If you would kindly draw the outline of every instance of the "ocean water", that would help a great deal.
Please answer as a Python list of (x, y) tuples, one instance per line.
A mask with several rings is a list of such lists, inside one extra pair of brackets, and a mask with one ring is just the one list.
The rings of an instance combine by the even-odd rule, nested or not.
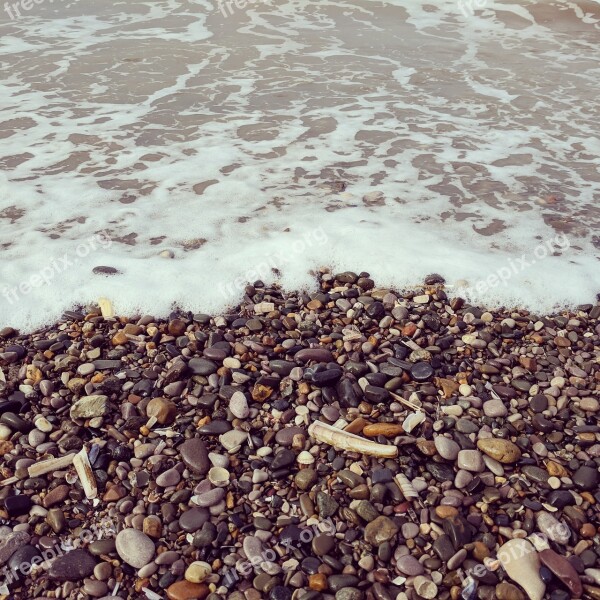
[(314, 271), (320, 267), (369, 271), (380, 286), (411, 287), (433, 271), (445, 277), (449, 291), (491, 306), (516, 305), (540, 312), (594, 300), (600, 289), (600, 3), (587, 0), (286, 0), (222, 2), (203, 0), (25, 0), (0, 6), (0, 262), (0, 323), (29, 330), (54, 320), (66, 309), (108, 297), (118, 313), (166, 314), (173, 308), (216, 313), (241, 300), (244, 284), (259, 278), (291, 288), (314, 286)]

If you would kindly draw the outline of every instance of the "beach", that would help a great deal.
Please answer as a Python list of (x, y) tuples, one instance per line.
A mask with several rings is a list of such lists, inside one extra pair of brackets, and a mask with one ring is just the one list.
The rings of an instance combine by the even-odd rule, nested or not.
[(600, 2), (590, 0), (245, 0), (11, 0), (0, 6), (0, 448), (0, 600), (600, 600), (600, 141)]
[(600, 453), (598, 417), (600, 304), (588, 304), (552, 315), (510, 310), (486, 310), (446, 295), (442, 277), (433, 273), (419, 290), (401, 293), (381, 287), (366, 273), (320, 271), (317, 293), (287, 293), (258, 281), (244, 288), (244, 303), (224, 315), (174, 313), (164, 320), (151, 316), (103, 317), (109, 306), (65, 314), (58, 324), (24, 336), (10, 328), (0, 330), (1, 400), (0, 562), (5, 576), (4, 597), (19, 599), (76, 598), (261, 599), (279, 600), (467, 598), (596, 598), (600, 595), (598, 492)]

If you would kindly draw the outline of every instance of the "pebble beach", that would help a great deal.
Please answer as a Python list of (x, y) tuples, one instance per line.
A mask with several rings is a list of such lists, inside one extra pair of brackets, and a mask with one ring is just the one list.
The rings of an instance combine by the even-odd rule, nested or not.
[(105, 306), (66, 312), (58, 323), (25, 335), (8, 326), (0, 330), (0, 599), (5, 600), (91, 599), (116, 600), (421, 600), (539, 600), (600, 599), (600, 475), (600, 302), (545, 315), (522, 310), (486, 309), (446, 293), (442, 276), (432, 274), (411, 293), (382, 288), (365, 272), (319, 270), (317, 292), (287, 292), (259, 281), (246, 287), (241, 304), (228, 313), (208, 315), (180, 311), (160, 319), (150, 315), (112, 316)]

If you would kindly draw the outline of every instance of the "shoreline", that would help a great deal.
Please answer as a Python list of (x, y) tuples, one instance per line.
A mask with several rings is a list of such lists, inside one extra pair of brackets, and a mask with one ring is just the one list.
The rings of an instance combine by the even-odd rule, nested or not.
[[(321, 273), (318, 292), (283, 292), (276, 287), (247, 286), (243, 303), (226, 315), (174, 313), (169, 317), (103, 318), (99, 312), (69, 312), (65, 320), (24, 336), (7, 327), (0, 331), (0, 565), (21, 573), (21, 580), (7, 583), (10, 599), (50, 598), (47, 592), (61, 585), (64, 598), (102, 598), (197, 598), (245, 600), (349, 600), (480, 597), (563, 599), (581, 597), (600, 598), (599, 518), (600, 412), (600, 303), (546, 316), (518, 310), (486, 310), (446, 296), (441, 278), (430, 276), (421, 290), (399, 293), (377, 287), (367, 273)], [(76, 538), (80, 546), (46, 564), (42, 551)], [(118, 537), (80, 537), (81, 530), (95, 532), (102, 522), (111, 522)], [(36, 475), (36, 466), (61, 457), (60, 467)], [(335, 432), (336, 451), (327, 424), (346, 432)], [(73, 466), (63, 456), (78, 455)]]

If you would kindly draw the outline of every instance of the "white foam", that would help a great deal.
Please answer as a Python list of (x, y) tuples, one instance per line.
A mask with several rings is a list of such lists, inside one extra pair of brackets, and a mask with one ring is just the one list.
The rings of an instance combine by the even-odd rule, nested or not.
[[(600, 288), (597, 248), (592, 243), (600, 218), (594, 203), (599, 191), (596, 97), (600, 96), (597, 37), (600, 19), (595, 3), (569, 2), (539, 21), (539, 4), (490, 2), (468, 17), (453, 0), (427, 5), (405, 1), (368, 1), (255, 3), (226, 17), (209, 1), (130, 2), (101, 7), (89, 0), (72, 3), (42, 3), (21, 19), (5, 23), (0, 48), (8, 65), (5, 87), (0, 88), (0, 131), (4, 132), (0, 154), (0, 323), (30, 330), (57, 319), (63, 310), (108, 296), (119, 313), (167, 314), (175, 305), (187, 310), (217, 313), (240, 300), (244, 283), (257, 278), (280, 282), (288, 289), (315, 286), (312, 270), (320, 266), (369, 271), (380, 286), (414, 287), (430, 272), (442, 273), (453, 291), (490, 306), (519, 305), (541, 312), (592, 301)], [(565, 229), (569, 246), (554, 244), (557, 256), (535, 257)], [(117, 267), (121, 274), (108, 277), (91, 273), (98, 265)], [(89, 239), (105, 230), (113, 243), (96, 242), (92, 251)], [(44, 272), (47, 282), (22, 290)]]

